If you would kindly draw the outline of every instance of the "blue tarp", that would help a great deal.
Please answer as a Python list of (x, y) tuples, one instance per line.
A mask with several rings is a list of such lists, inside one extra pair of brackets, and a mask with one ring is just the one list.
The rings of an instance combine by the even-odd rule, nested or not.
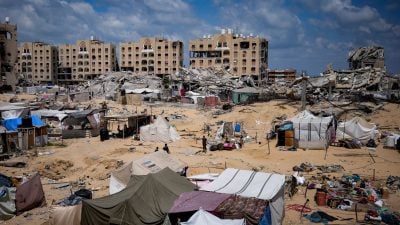
[(238, 123), (236, 123), (235, 128), (235, 132), (240, 132), (241, 129), (241, 125)]
[(259, 225), (270, 225), (272, 224), (271, 219), (271, 210), (269, 204), (265, 209), (265, 210), (264, 214), (259, 223)]
[[(3, 125), (6, 129), (8, 131), (17, 131), (18, 126), (22, 124), (22, 118), (14, 118), (12, 119), (8, 119), (3, 121)], [(38, 127), (40, 127), (44, 125), (43, 121), (37, 116), (31, 116), (32, 120), (32, 125)]]

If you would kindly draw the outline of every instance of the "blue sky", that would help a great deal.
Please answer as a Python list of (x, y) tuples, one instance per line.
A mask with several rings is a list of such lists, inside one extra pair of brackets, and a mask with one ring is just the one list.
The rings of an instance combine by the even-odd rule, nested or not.
[[(87, 39), (92, 35), (104, 41), (117, 43), (124, 41), (135, 41), (144, 36), (163, 36), (168, 38), (182, 40), (187, 46), (188, 40), (219, 32), (221, 28), (232, 28), (246, 35), (250, 33), (265, 37), (269, 40), (269, 67), (273, 69), (293, 68), (299, 70), (306, 70), (309, 75), (316, 75), (325, 70), (327, 65), (331, 63), (335, 69), (347, 69), (347, 54), (350, 49), (370, 45), (382, 45), (385, 49), (386, 65), (390, 73), (400, 73), (400, 1), (396, 0), (365, 1), (359, 0), (299, 0), (295, 1), (271, 0), (134, 0), (0, 0), (0, 17), (10, 16), (11, 22), (18, 24), (18, 38), (19, 42), (30, 41), (44, 41), (52, 44), (73, 43), (79, 39)], [(186, 47), (186, 59), (188, 51)]]

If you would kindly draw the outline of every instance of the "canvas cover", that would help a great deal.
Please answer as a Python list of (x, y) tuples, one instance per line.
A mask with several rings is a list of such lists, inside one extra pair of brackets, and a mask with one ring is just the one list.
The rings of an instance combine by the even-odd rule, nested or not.
[(361, 141), (362, 143), (366, 143), (370, 138), (374, 139), (376, 134), (376, 125), (368, 122), (362, 118), (358, 117), (355, 117), (350, 120), (345, 122), (343, 122), (339, 123), (336, 132), (336, 138), (339, 140), (346, 140), (357, 139)]
[(145, 175), (136, 175), (132, 176), (128, 185), (125, 189), (115, 194), (98, 199), (88, 200), (83, 200), (82, 211), (82, 216), (81, 225), (87, 225), (129, 224), (142, 225), (148, 225), (163, 224), (166, 215), (177, 197), (184, 192), (193, 191), (195, 186), (185, 178), (177, 174), (169, 168), (166, 168), (157, 173)]
[(213, 192), (197, 191), (193, 191), (191, 192), (186, 192), (181, 194), (175, 201), (172, 208), (170, 209), (170, 213), (177, 213), (195, 211), (199, 210), (201, 208), (207, 211), (214, 211), (220, 204), (232, 195)]
[(78, 205), (62, 207), (55, 207), (53, 210), (51, 215), (49, 219), (49, 225), (80, 225), (81, 221), (81, 213), (82, 205), (80, 204)]
[(0, 221), (2, 220), (6, 220), (10, 219), (15, 216), (14, 215), (16, 210), (15, 202), (16, 188), (14, 187), (9, 187), (4, 186), (0, 187)]
[(181, 225), (244, 225), (246, 224), (244, 220), (245, 219), (221, 219), (208, 212), (203, 210), (204, 209), (200, 209), (186, 222), (181, 222)]
[(37, 172), (33, 177), (24, 183), (17, 187), (16, 194), (16, 215), (19, 215), (24, 212), (41, 206), (45, 204), (45, 197), (39, 174)]
[(271, 208), (272, 208), (271, 213), (273, 224), (281, 224), (283, 219), (284, 203), (283, 201), (284, 193), (285, 175), (274, 174), (229, 168), (221, 173), (219, 177), (209, 184), (199, 190), (206, 191), (238, 195), (246, 197), (262, 199), (270, 201)]
[(165, 119), (160, 116), (159, 115), (154, 122), (155, 123), (140, 127), (140, 137), (141, 141), (158, 142), (160, 142), (167, 143), (176, 141), (180, 139), (180, 135), (179, 134), (174, 127), (169, 124)]
[(307, 111), (303, 111), (291, 119), (293, 123), (295, 138), (297, 140), (299, 148), (310, 149), (323, 149), (327, 148), (331, 141), (332, 134), (333, 130), (333, 116), (327, 117), (317, 117), (313, 115)]
[(110, 180), (110, 195), (120, 191), (125, 188), (129, 181), (131, 175), (145, 175), (151, 173), (155, 173), (160, 171), (165, 168), (169, 168), (175, 172), (181, 172), (182, 170), (187, 164), (181, 161), (172, 155), (167, 153), (164, 151), (159, 151), (152, 153), (148, 154), (139, 159), (129, 163), (124, 166), (118, 170), (111, 173)]

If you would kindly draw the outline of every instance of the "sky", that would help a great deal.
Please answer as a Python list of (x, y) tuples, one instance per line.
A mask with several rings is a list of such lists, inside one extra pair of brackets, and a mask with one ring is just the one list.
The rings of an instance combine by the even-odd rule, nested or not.
[(10, 17), (10, 22), (18, 24), (18, 42), (42, 41), (52, 44), (74, 43), (78, 40), (89, 39), (91, 35), (103, 41), (115, 43), (130, 41), (136, 41), (142, 37), (156, 36), (183, 41), (185, 46), (185, 66), (188, 61), (188, 40), (200, 38), (207, 34), (219, 33), (222, 28), (230, 28), (245, 35), (253, 34), (266, 38), (269, 42), (269, 68), (274, 69), (293, 68), (311, 75), (318, 75), (326, 69), (328, 64), (332, 64), (334, 69), (346, 69), (348, 52), (352, 49), (364, 46), (379, 45), (385, 47), (385, 61), (389, 73), (400, 74), (400, 1), (396, 0), (363, 1), (358, 0), (196, 0), (0, 0), (0, 20), (4, 22), (4, 17)]

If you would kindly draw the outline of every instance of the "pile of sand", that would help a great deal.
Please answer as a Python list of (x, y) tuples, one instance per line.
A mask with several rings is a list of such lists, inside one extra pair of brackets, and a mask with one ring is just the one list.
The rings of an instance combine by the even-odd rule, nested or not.
[(71, 173), (71, 169), (74, 165), (71, 161), (67, 160), (63, 160), (57, 159), (56, 160), (52, 160), (45, 163), (40, 166), (37, 170), (41, 176), (49, 178), (55, 180), (63, 179)]

